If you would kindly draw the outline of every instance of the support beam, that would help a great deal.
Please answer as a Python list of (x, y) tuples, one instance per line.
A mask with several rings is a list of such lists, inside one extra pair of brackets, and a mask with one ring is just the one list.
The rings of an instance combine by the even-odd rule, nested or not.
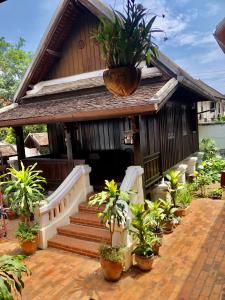
[[(18, 161), (20, 161), (26, 158), (25, 154), (24, 138), (23, 136), (23, 127), (14, 127), (14, 129), (16, 137), (17, 153), (18, 157)], [(19, 165), (20, 167), (20, 162)]]
[(139, 122), (138, 117), (134, 116), (131, 117), (132, 130), (134, 134), (134, 164), (137, 165), (142, 166), (143, 162), (142, 163), (142, 158), (140, 144), (140, 139)]
[(73, 160), (72, 142), (71, 139), (71, 128), (70, 124), (66, 123), (64, 124), (65, 132), (65, 139), (67, 150), (67, 159), (69, 160)]

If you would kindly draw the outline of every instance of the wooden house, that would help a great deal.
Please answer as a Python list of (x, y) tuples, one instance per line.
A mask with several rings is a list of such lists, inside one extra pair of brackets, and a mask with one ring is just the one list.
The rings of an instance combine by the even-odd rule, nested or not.
[(37, 150), (38, 154), (44, 154), (48, 153), (49, 144), (48, 139), (48, 133), (46, 132), (42, 132), (38, 133), (29, 133), (24, 142), (26, 148), (33, 149), (35, 148)]
[[(41, 42), (33, 61), (26, 74), (15, 96), (14, 105), (9, 109), (1, 114), (0, 127), (11, 126), (15, 128), (18, 153), (18, 158), (28, 164), (37, 161), (40, 169), (45, 169), (45, 175), (48, 181), (57, 185), (62, 182), (75, 165), (85, 162), (92, 167), (91, 182), (95, 187), (101, 186), (105, 179), (115, 178), (118, 182), (123, 178), (126, 168), (130, 165), (140, 165), (144, 167), (144, 183), (146, 191), (163, 176), (164, 172), (198, 150), (197, 102), (205, 100), (214, 101), (214, 97), (211, 91), (194, 79), (161, 52), (158, 59), (153, 59), (150, 67), (143, 66), (142, 79), (140, 87), (132, 96), (121, 98), (115, 97), (106, 90), (102, 79), (102, 75), (105, 65), (101, 55), (100, 47), (92, 37), (98, 25), (99, 18), (103, 16), (110, 17), (110, 12), (107, 6), (96, 0), (63, 0), (60, 5), (51, 22)], [(50, 154), (46, 156), (27, 159), (25, 157), (23, 134), (23, 126), (29, 124), (47, 124)]]

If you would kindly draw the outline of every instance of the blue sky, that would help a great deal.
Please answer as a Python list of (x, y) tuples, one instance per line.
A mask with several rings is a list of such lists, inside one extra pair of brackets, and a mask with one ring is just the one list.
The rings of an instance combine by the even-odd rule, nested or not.
[[(159, 45), (160, 49), (196, 78), (200, 78), (223, 93), (225, 93), (225, 55), (219, 47), (212, 35), (216, 26), (225, 16), (225, 0), (141, 0), (142, 4), (155, 14), (159, 15), (155, 25), (165, 31), (169, 39), (165, 43), (162, 36), (157, 36), (156, 40)], [(16, 42), (20, 36), (26, 38), (26, 45), (25, 49), (34, 52), (60, 0), (10, 0), (0, 5), (0, 36), (4, 36), (8, 40), (12, 42)], [(118, 8), (122, 8), (123, 1), (119, 0), (108, 1), (107, 2), (113, 6), (115, 2)], [(166, 18), (159, 17), (164, 13)]]

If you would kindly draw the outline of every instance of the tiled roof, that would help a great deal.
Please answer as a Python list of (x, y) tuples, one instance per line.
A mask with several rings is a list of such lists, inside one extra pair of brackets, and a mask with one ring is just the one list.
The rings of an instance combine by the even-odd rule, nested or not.
[(6, 156), (13, 156), (17, 155), (17, 152), (15, 148), (10, 144), (0, 144), (0, 155), (8, 157)]
[[(35, 142), (40, 146), (47, 146), (49, 143), (48, 139), (48, 135), (47, 132), (43, 132), (41, 133), (29, 133), (28, 137), (27, 135), (27, 140), (30, 136), (30, 138), (34, 139)], [(26, 145), (26, 140), (25, 143)]]
[(140, 86), (134, 94), (128, 97), (117, 97), (106, 91), (97, 92), (90, 94), (68, 96), (68, 97), (57, 98), (57, 100), (39, 101), (32, 103), (22, 104), (15, 108), (1, 114), (0, 127), (30, 124), (47, 123), (63, 121), (73, 121), (78, 120), (102, 118), (125, 115), (136, 113), (156, 111), (156, 100), (152, 101), (151, 100), (161, 89), (166, 84), (165, 80), (164, 82), (153, 83)]

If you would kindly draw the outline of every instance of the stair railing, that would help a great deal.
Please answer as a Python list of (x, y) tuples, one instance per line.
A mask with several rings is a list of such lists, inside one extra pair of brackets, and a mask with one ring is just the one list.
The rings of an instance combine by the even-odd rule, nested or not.
[(47, 244), (49, 239), (56, 235), (57, 231), (57, 228), (66, 225), (70, 223), (70, 216), (79, 211), (78, 210), (79, 204), (86, 201), (87, 195), (93, 191), (93, 188), (90, 184), (90, 180), (89, 175), (92, 169), (87, 165), (80, 165), (75, 167), (67, 177), (57, 189), (49, 196), (47, 200), (47, 204), (45, 204), (38, 209), (36, 213), (36, 217), (38, 218), (40, 223), (40, 227), (39, 248), (43, 249), (47, 249)]

